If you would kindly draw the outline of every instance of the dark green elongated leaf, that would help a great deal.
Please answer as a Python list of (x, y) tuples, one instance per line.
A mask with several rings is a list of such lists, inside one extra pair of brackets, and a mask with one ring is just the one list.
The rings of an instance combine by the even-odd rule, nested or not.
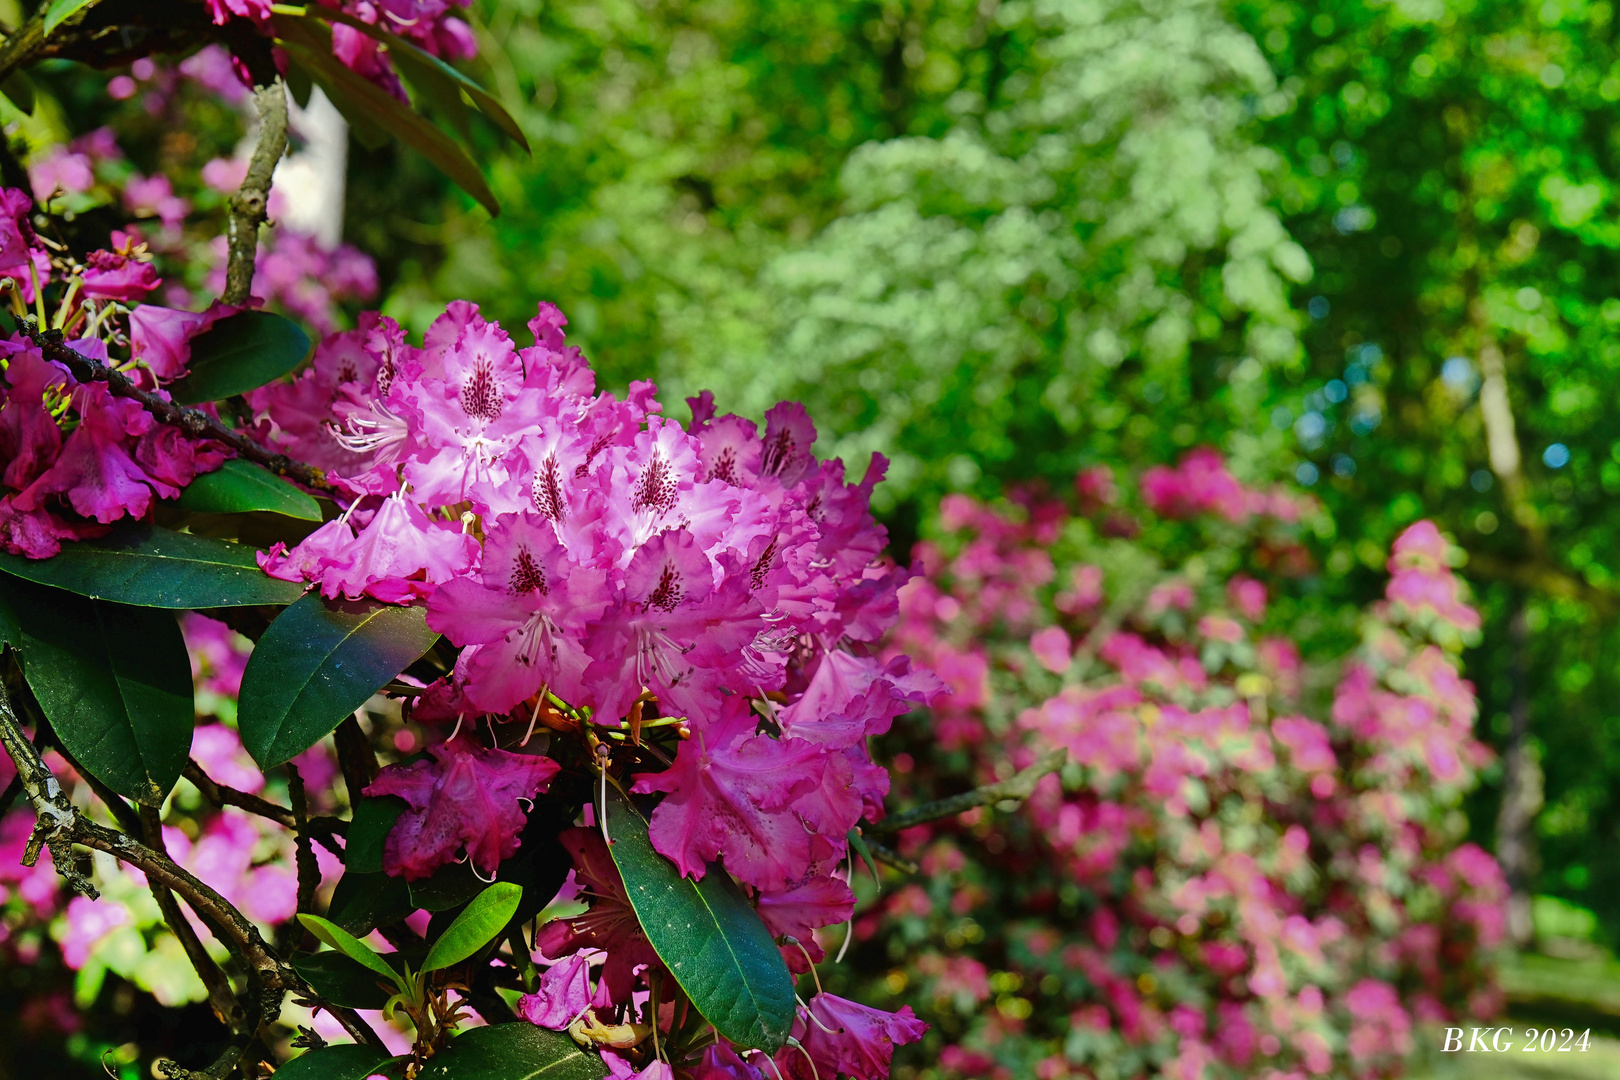
[(21, 624), (14, 608), (7, 582), (0, 575), (0, 646), (10, 645), (20, 649), (22, 644)]
[(398, 984), (401, 976), (367, 945), (337, 925), (322, 917), (310, 914), (298, 914), (297, 919), (313, 935), (339, 953), (385, 979)]
[(275, 1075), (281, 1080), (365, 1080), (372, 1075), (383, 1073), (386, 1066), (396, 1061), (387, 1051), (362, 1044), (353, 1043), (328, 1046), (308, 1051), (277, 1068)]
[[(459, 83), (433, 65), (421, 61), (407, 49), (389, 48), (389, 55), (398, 71), (411, 90), (415, 107), (421, 111), (424, 102), (431, 102), (435, 109), (460, 137), (463, 143), (471, 143), (470, 112), (462, 96)], [(455, 70), (445, 65), (451, 73)]]
[(0, 583), (19, 622), (25, 676), (62, 745), (85, 768), (119, 794), (149, 805), (161, 805), (188, 760), (194, 719), (193, 689), (188, 658), (175, 616), (167, 612), (107, 603), (6, 578)]
[(453, 67), (407, 40), (383, 28), (338, 9), (317, 6), (306, 9), (306, 16), (346, 24), (387, 46), (389, 55), (407, 81), (442, 104), (449, 104), (451, 97), (459, 105), (459, 91), (465, 91), (477, 107), (505, 134), (532, 154), (532, 149), (520, 127), (501, 103), (478, 83)]
[(33, 84), (22, 71), (18, 69), (0, 83), (0, 90), (23, 114), (32, 115), (35, 109), (35, 96)]
[(237, 513), (267, 511), (306, 521), (321, 521), (320, 505), (310, 496), (264, 468), (240, 459), (230, 459), (218, 470), (198, 475), (182, 492), (175, 504), (180, 508), (201, 513)]
[(599, 1055), (583, 1050), (565, 1035), (521, 1022), (492, 1025), (468, 1030), (452, 1039), (447, 1049), (425, 1062), (417, 1080), (604, 1080), (607, 1070)]
[(31, 581), (102, 599), (135, 606), (183, 609), (293, 603), (304, 592), (299, 585), (268, 577), (258, 568), (254, 548), (170, 530), (128, 520), (115, 527), (106, 537), (64, 545), (58, 556), (37, 561), (0, 552), (0, 571)]
[(870, 872), (875, 883), (881, 888), (881, 882), (875, 859), (870, 849), (858, 828), (853, 828), (848, 831), (846, 838), (850, 848), (860, 856)]
[(381, 1010), (393, 992), (382, 984), (380, 975), (338, 951), (294, 956), (292, 965), (317, 993), (331, 1003), (348, 1008)]
[(507, 882), (498, 882), (487, 887), (473, 899), (432, 946), (423, 964), (423, 971), (432, 971), (452, 966), (470, 957), (501, 933), (516, 911), (521, 900), (522, 888)]
[(98, 1), (96, 0), (52, 0), (45, 14), (43, 33), (47, 36), (74, 14)]
[(301, 110), (308, 107), (313, 87), (313, 83), (308, 72), (296, 64), (288, 63), (285, 78), (287, 87), (297, 105)]
[(410, 900), (414, 907), (436, 913), (453, 910), (468, 902), (482, 890), (487, 882), (477, 877), (468, 861), (441, 867), (430, 876), (409, 883)]
[(335, 105), (346, 115), (376, 122), (423, 156), (494, 215), (498, 215), (499, 205), (475, 162), (451, 137), (387, 92), (338, 62), (330, 53), (330, 33), (318, 32), (314, 20), (285, 15), (274, 16), (276, 41), (321, 84)]
[(328, 911), (329, 919), (352, 934), (364, 935), (377, 928), (402, 920), (415, 909), (405, 880), (379, 872), (356, 872), (351, 869), (346, 871), (335, 887)]
[(427, 628), (424, 608), (383, 604), (375, 601), (331, 602), (312, 591), (280, 613), (257, 644), (244, 673), (237, 720), (245, 748), (265, 769), (287, 762), (326, 735), (388, 681), (428, 650), (439, 636)]
[(174, 399), (186, 405), (224, 399), (258, 388), (295, 369), (311, 351), (311, 341), (301, 328), (285, 317), (266, 311), (248, 310), (224, 318), (190, 341), (190, 373), (168, 387)]
[(393, 796), (362, 797), (355, 806), (350, 825), (345, 837), (345, 867), (350, 872), (370, 873), (382, 871), (384, 845), (387, 837), (397, 819), (407, 806), (403, 799)]
[(796, 1005), (794, 982), (771, 935), (730, 876), (714, 865), (698, 883), (681, 876), (673, 863), (651, 847), (646, 819), (620, 793), (610, 788), (608, 818), (612, 857), (622, 876), (629, 899), (651, 944), (699, 1012), (725, 1037), (740, 1046), (775, 1053), (790, 1035)]

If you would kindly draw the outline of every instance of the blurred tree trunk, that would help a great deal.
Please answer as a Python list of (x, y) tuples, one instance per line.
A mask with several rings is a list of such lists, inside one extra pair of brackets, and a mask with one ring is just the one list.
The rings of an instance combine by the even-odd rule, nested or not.
[[(1509, 625), (1510, 655), (1510, 734), (1505, 752), (1502, 801), (1498, 815), (1496, 852), (1509, 886), (1508, 939), (1517, 948), (1529, 947), (1534, 936), (1531, 908), (1532, 882), (1537, 866), (1534, 823), (1543, 803), (1543, 778), (1538, 757), (1530, 738), (1530, 637), (1527, 593), (1517, 592)], [(1482, 379), (1479, 398), (1491, 467), (1501, 484), (1510, 514), (1524, 532), (1529, 559), (1536, 564), (1543, 560), (1546, 533), (1528, 493), (1521, 467), (1522, 458), (1509, 397), (1503, 351), (1486, 328), (1480, 305), (1476, 302), (1476, 325), (1482, 329), (1479, 354)]]
[(1531, 909), (1532, 881), (1537, 868), (1534, 822), (1543, 804), (1542, 774), (1538, 755), (1529, 735), (1530, 703), (1530, 635), (1528, 625), (1526, 595), (1519, 594), (1510, 623), (1510, 734), (1504, 757), (1503, 794), (1498, 818), (1496, 852), (1509, 886), (1508, 936), (1517, 948), (1529, 947), (1534, 937)]

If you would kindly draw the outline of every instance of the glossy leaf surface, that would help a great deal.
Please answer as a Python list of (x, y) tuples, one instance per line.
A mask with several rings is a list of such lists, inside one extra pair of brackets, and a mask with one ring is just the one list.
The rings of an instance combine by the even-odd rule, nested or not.
[(78, 594), (135, 606), (182, 609), (292, 603), (304, 592), (299, 585), (268, 577), (259, 569), (253, 547), (174, 531), (138, 522), (125, 521), (103, 538), (62, 545), (60, 554), (40, 561), (0, 552), (0, 571)]
[(295, 956), (292, 961), (293, 967), (319, 995), (334, 1004), (348, 1008), (378, 1010), (383, 1008), (392, 991), (380, 985), (380, 974), (336, 951)]
[(348, 869), (334, 888), (328, 912), (329, 919), (354, 935), (364, 935), (374, 929), (400, 921), (416, 909), (404, 880), (379, 872), (358, 872)]
[(311, 351), (311, 340), (297, 324), (284, 317), (267, 311), (247, 310), (222, 318), (190, 341), (189, 373), (168, 387), (175, 400), (187, 405), (228, 398), (262, 386), (295, 369)]
[(739, 1046), (776, 1052), (789, 1036), (795, 1013), (794, 982), (770, 933), (731, 878), (719, 866), (712, 866), (700, 882), (681, 877), (675, 865), (652, 847), (645, 818), (620, 794), (610, 789), (608, 823), (613, 842), (610, 849), (640, 923), (651, 944), (699, 1012), (725, 1037)]
[(45, 12), (43, 33), (48, 36), (60, 25), (79, 11), (92, 5), (98, 0), (52, 0)]
[(444, 61), (398, 35), (343, 11), (321, 6), (306, 9), (307, 16), (345, 24), (387, 46), (389, 55), (404, 78), (422, 93), (432, 96), (436, 103), (453, 112), (461, 104), (458, 93), (465, 91), (476, 107), (504, 133), (527, 151), (531, 150), (528, 140), (507, 109), (485, 88)]
[(259, 466), (240, 459), (231, 459), (216, 471), (198, 475), (183, 491), (175, 503), (177, 507), (195, 512), (227, 514), (260, 511), (271, 512), (306, 521), (321, 521), (321, 509), (315, 499), (280, 477)]
[(445, 1051), (428, 1060), (418, 1075), (418, 1080), (603, 1080), (608, 1074), (600, 1056), (582, 1049), (565, 1035), (522, 1022), (493, 1025), (469, 1030), (455, 1037)]
[(423, 964), (423, 971), (432, 971), (452, 966), (472, 956), (501, 933), (516, 912), (521, 899), (522, 888), (507, 882), (498, 882), (489, 886), (473, 898), (432, 946)]
[(498, 203), (475, 162), (450, 136), (384, 90), (335, 60), (330, 51), (330, 35), (315, 31), (311, 20), (279, 15), (274, 19), (278, 43), (322, 85), (339, 109), (356, 120), (380, 126), (425, 157), (493, 215), (498, 213)]
[(245, 748), (266, 769), (286, 762), (325, 736), (383, 685), (428, 650), (439, 636), (426, 626), (424, 608), (383, 604), (373, 601), (331, 602), (312, 592), (287, 608), (274, 620), (257, 645), (244, 672), (237, 719)]
[(362, 1080), (379, 1073), (394, 1059), (387, 1051), (360, 1044), (351, 1043), (328, 1046), (308, 1051), (277, 1068), (275, 1075), (280, 1080)]
[(393, 981), (397, 979), (397, 974), (379, 955), (363, 942), (327, 919), (309, 914), (298, 914), (297, 919), (314, 936), (341, 954), (387, 980)]
[(188, 657), (176, 618), (167, 612), (108, 603), (8, 579), (0, 583), (18, 623), (26, 680), (67, 752), (116, 793), (148, 805), (159, 805), (177, 780), (189, 756), (194, 718), (193, 688)]

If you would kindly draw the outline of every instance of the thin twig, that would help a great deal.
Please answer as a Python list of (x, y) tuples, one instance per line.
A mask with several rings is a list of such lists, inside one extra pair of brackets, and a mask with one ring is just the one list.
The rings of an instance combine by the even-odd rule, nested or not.
[(311, 841), (308, 825), (308, 812), (305, 788), (301, 775), (294, 764), (289, 761), (285, 766), (288, 772), (289, 794), (294, 816), (295, 846), (295, 858), (297, 873), (297, 912), (313, 913), (313, 901), (321, 876)]
[(73, 847), (78, 845), (105, 852), (143, 872), (149, 883), (156, 882), (180, 895), (244, 964), (278, 1011), (282, 994), (287, 990), (325, 1006), (355, 1039), (382, 1047), (374, 1031), (350, 1010), (325, 1005), (296, 971), (276, 954), (250, 920), (212, 888), (165, 855), (125, 834), (91, 821), (80, 813), (23, 732), (5, 687), (0, 682), (0, 744), (11, 757), (38, 818), (21, 862), (33, 867), (42, 847), (50, 850), (56, 870), (71, 889), (94, 900), (100, 893), (77, 868)]
[(914, 826), (956, 815), (976, 807), (1010, 800), (1021, 801), (1029, 797), (1040, 779), (1060, 769), (1067, 760), (1067, 751), (1061, 747), (1045, 754), (1033, 764), (1005, 780), (950, 797), (921, 805), (903, 813), (893, 815), (880, 822), (863, 826), (863, 833), (895, 833)]
[(79, 383), (104, 382), (113, 396), (139, 402), (157, 421), (179, 428), (191, 437), (212, 439), (233, 449), (242, 457), (310, 488), (328, 492), (335, 490), (321, 469), (272, 452), (200, 410), (183, 407), (167, 397), (140, 388), (125, 374), (81, 355), (64, 343), (61, 331), (53, 329), (41, 330), (35, 320), (29, 317), (21, 320), (22, 332), (39, 347), (46, 358), (64, 364)]
[[(245, 1020), (245, 1013), (230, 984), (229, 978), (209, 954), (175, 898), (173, 892), (163, 885), (149, 879), (149, 888), (171, 932), (180, 943), (208, 993), (210, 1004), (217, 1018), (234, 1031), (239, 1030)], [(141, 829), (146, 843), (160, 854), (167, 855), (158, 811), (150, 807), (141, 807), (139, 813)]]
[(358, 806), (365, 787), (377, 778), (380, 768), (374, 748), (360, 727), (357, 718), (361, 710), (357, 710), (339, 724), (334, 733), (334, 741), (341, 772), (344, 776), (351, 807)]
[(259, 227), (267, 220), (269, 196), (274, 170), (287, 148), (288, 105), (283, 81), (278, 77), (272, 83), (254, 88), (254, 101), (259, 120), (257, 142), (244, 180), (228, 206), (227, 226), (228, 256), (226, 287), (222, 295), (223, 303), (243, 307), (250, 299), (255, 266)]
[(206, 800), (218, 806), (231, 805), (276, 822), (288, 828), (296, 827), (296, 818), (292, 811), (263, 799), (258, 796), (219, 784), (207, 775), (195, 760), (190, 760), (181, 774), (200, 790)]
[(917, 874), (920, 870), (919, 864), (903, 856), (875, 840), (868, 837), (865, 842), (874, 859), (908, 874)]
[(172, 1060), (160, 1059), (156, 1062), (156, 1072), (169, 1080), (225, 1080), (243, 1060), (263, 1024), (271, 1022), (280, 1014), (282, 991), (255, 986), (248, 991), (258, 990), (258, 1015), (253, 1022), (245, 1022), (234, 1031), (233, 1037), (212, 1065), (204, 1070), (196, 1071), (185, 1069)]
[[(255, 795), (216, 782), (205, 773), (197, 762), (191, 760), (181, 774), (196, 787), (207, 801), (218, 807), (233, 806), (291, 829), (297, 828), (297, 819), (293, 811)], [(307, 819), (305, 825), (312, 837), (336, 853), (342, 850), (328, 840), (333, 836), (346, 835), (349, 822), (329, 815), (318, 815)]]
[(20, 26), (0, 44), (0, 82), (10, 77), (14, 72), (27, 65), (39, 54), (44, 43), (44, 17), (49, 5), (41, 5), (34, 16)]

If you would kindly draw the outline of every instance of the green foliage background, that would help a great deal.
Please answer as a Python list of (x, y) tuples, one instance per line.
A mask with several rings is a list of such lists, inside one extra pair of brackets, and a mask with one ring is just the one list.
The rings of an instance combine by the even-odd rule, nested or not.
[[(1380, 553), (1399, 527), (1430, 515), (1469, 552), (1468, 575), (1488, 616), (1484, 642), (1468, 656), (1488, 738), (1505, 740), (1516, 662), (1523, 660), (1533, 743), (1546, 774), (1536, 889), (1598, 910), (1611, 942), (1620, 928), (1620, 639), (1615, 630), (1620, 433), (1620, 312), (1616, 21), (1610, 3), (1401, 0), (1380, 3), (1184, 0), (704, 0), (479, 0), (483, 72), (536, 144), (532, 159), (488, 141), (483, 158), (505, 211), (495, 224), (397, 150), (359, 158), (351, 184), (350, 236), (382, 259), (389, 312), (420, 328), (452, 296), (468, 296), (512, 326), (553, 298), (608, 381), (653, 377), (669, 390), (716, 389), (722, 407), (757, 415), (779, 396), (804, 398), (824, 431), (825, 448), (858, 460), (879, 447), (895, 459), (885, 504), (902, 558), (945, 490), (993, 494), (1010, 481), (1067, 485), (1077, 467), (1097, 461), (1150, 465), (1203, 442), (1223, 448), (1246, 479), (1308, 478), (1332, 513), (1317, 535), (1316, 567), (1291, 598), (1301, 641), (1344, 644), (1346, 605), (1372, 596)], [(1527, 493), (1517, 517), (1490, 469), (1478, 402), (1481, 350), (1489, 342), (1503, 351)], [(1472, 808), (1476, 839), (1492, 842), (1499, 771)], [(1522, 610), (1529, 643), (1518, 656), (1507, 623)]]

